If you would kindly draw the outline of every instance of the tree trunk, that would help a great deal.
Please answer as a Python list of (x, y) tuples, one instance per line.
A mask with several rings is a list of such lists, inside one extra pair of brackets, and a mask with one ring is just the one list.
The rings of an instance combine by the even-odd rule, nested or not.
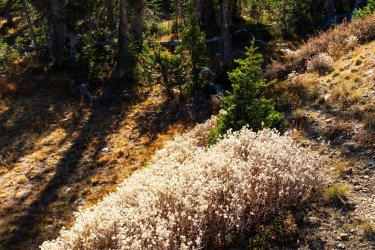
[(241, 1), (239, 0), (234, 0), (231, 7), (232, 7), (232, 13), (231, 11), (232, 19), (233, 20), (239, 20), (241, 16)]
[(212, 0), (197, 0), (196, 5), (196, 9), (200, 25), (207, 26), (215, 22), (215, 12), (214, 5)]
[(27, 5), (26, 0), (23, 0), (21, 1), (24, 14), (29, 28), (31, 38), (34, 46), (38, 46), (35, 33), (33, 27), (32, 23), (28, 9)]
[(334, 21), (335, 17), (335, 9), (334, 0), (326, 0), (326, 7), (325, 5), (326, 9), (327, 19)]
[(177, 6), (177, 10), (176, 10), (178, 17), (178, 18), (182, 19), (184, 26), (186, 26), (187, 25), (184, 11), (183, 10), (182, 4), (181, 0), (176, 0)]
[(129, 42), (130, 44), (129, 37), (128, 17), (127, 14), (127, 0), (120, 0), (119, 3), (120, 14), (119, 19), (120, 20), (118, 30), (118, 46), (117, 61), (115, 69), (112, 74), (111, 79), (112, 77), (112, 80), (118, 79), (124, 77), (125, 73), (125, 65), (124, 60), (126, 59), (125, 56), (128, 51), (129, 47)]
[(119, 16), (120, 21), (118, 29), (118, 55), (119, 57), (123, 56), (128, 49), (129, 45), (129, 39), (128, 35), (129, 31), (128, 25), (127, 8), (127, 0), (121, 0), (119, 1), (120, 5), (120, 18)]
[(6, 5), (5, 15), (6, 19), (6, 26), (8, 27), (12, 27), (13, 25), (13, 19), (12, 12), (13, 0), (8, 0), (7, 4)]
[(63, 55), (65, 35), (65, 31), (66, 31), (64, 22), (63, 11), (63, 2), (60, 0), (51, 0), (50, 3), (51, 12), (50, 15), (51, 35), (50, 50), (52, 56), (55, 60), (57, 65), (61, 67), (63, 60)]
[(222, 42), (222, 47), (224, 59), (224, 63), (229, 63), (232, 59), (231, 37), (230, 30), (229, 31), (230, 22), (229, 4), (229, 0), (223, 0), (222, 3), (222, 18), (221, 22), (222, 36), (223, 37)]
[(286, 25), (287, 27), (286, 20), (286, 14), (287, 16), (286, 6), (287, 4), (285, 0), (282, 3), (282, 19), (281, 17), (282, 31), (285, 32), (286, 32)]
[(69, 33), (70, 50), (70, 56), (71, 58), (75, 58), (75, 57), (77, 53), (78, 40), (76, 34), (75, 34), (72, 32)]
[(115, 23), (113, 7), (111, 0), (103, 0), (103, 2), (107, 12), (107, 16), (109, 24), (111, 31), (112, 32), (116, 30), (116, 23)]
[(138, 48), (139, 49), (141, 49), (143, 45), (143, 38), (144, 18), (144, 0), (136, 0), (134, 4), (134, 16), (135, 14), (131, 27), (132, 33)]

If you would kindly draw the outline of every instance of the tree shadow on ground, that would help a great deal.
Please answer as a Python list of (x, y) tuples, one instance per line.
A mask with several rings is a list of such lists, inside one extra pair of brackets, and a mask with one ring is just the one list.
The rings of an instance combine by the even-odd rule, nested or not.
[(184, 123), (187, 127), (192, 126), (198, 123), (202, 123), (209, 119), (213, 114), (217, 112), (213, 107), (211, 97), (207, 96), (201, 93), (195, 95), (191, 98), (184, 98), (173, 100), (165, 100), (160, 108), (156, 110), (151, 110), (146, 112), (142, 114), (137, 118), (137, 122), (139, 125), (139, 132), (142, 134), (148, 134), (151, 136), (155, 136), (160, 133), (164, 133), (168, 128), (168, 126), (177, 122), (178, 121)]
[[(61, 160), (55, 167), (54, 174), (37, 197), (23, 214), (13, 224), (17, 227), (8, 238), (2, 240), (2, 245), (8, 249), (30, 249), (30, 246), (23, 244), (41, 238), (34, 234), (45, 211), (58, 197), (58, 193), (61, 188), (67, 185), (71, 185), (74, 183), (81, 183), (84, 179), (88, 179), (92, 175), (98, 170), (93, 159), (93, 164), (81, 164), (82, 159), (89, 147), (94, 147), (96, 151), (100, 151), (100, 149), (106, 146), (106, 137), (111, 133), (118, 128), (121, 123), (120, 114), (124, 114), (128, 109), (122, 104), (121, 108), (111, 109), (104, 106), (93, 111), (83, 126), (79, 131), (79, 134), (69, 148), (65, 152)], [(73, 127), (68, 136), (75, 132), (76, 127)], [(50, 232), (46, 232), (42, 229), (39, 233), (43, 233), (50, 234)], [(35, 242), (39, 244), (42, 242)]]
[[(39, 176), (44, 184), (34, 195), (32, 202), (22, 211), (18, 211), (16, 215), (11, 216), (12, 220), (7, 224), (14, 228), (10, 234), (3, 236), (0, 245), (0, 249), (36, 249), (45, 240), (55, 238), (62, 226), (54, 221), (58, 220), (72, 222), (72, 215), (79, 205), (80, 196), (88, 185), (90, 178), (109, 166), (101, 164), (98, 160), (101, 150), (107, 146), (107, 138), (113, 133), (120, 129), (129, 112), (139, 103), (143, 102), (149, 96), (145, 95), (130, 102), (117, 103), (110, 106), (101, 106), (88, 112), (84, 109), (79, 110), (71, 117), (66, 125), (66, 136), (59, 144), (69, 144), (68, 148), (63, 150), (62, 158), (52, 167), (49, 174), (53, 177)], [(141, 136), (147, 136), (151, 139), (146, 143), (152, 144), (157, 138), (159, 133), (165, 133), (171, 125), (178, 123), (193, 124), (203, 122), (211, 116), (212, 112), (209, 98), (198, 95), (193, 98), (177, 101), (165, 101), (153, 111), (139, 112), (135, 119), (136, 128)], [(54, 120), (66, 113), (62, 104), (60, 112), (48, 114)], [(18, 117), (16, 122), (22, 122), (28, 111)], [(65, 194), (65, 190), (72, 188), (74, 192)], [(3, 122), (11, 112), (3, 115)], [(46, 217), (53, 222), (46, 223)], [(40, 130), (50, 129), (50, 125)], [(23, 133), (19, 136), (27, 136), (27, 132)], [(14, 146), (10, 141), (8, 147)], [(45, 136), (42, 132), (40, 137)], [(44, 171), (40, 175), (45, 175)], [(55, 205), (64, 202), (60, 205)]]
[[(50, 227), (40, 228), (47, 213), (53, 203), (59, 201), (59, 193), (62, 188), (73, 185), (79, 189), (73, 194), (69, 194), (68, 202), (62, 206), (62, 210), (75, 210), (72, 206), (76, 198), (76, 194), (85, 189), (83, 183), (98, 171), (100, 166), (95, 163), (101, 149), (106, 146), (106, 138), (112, 133), (118, 129), (132, 103), (120, 102), (110, 107), (104, 105), (93, 110), (83, 108), (76, 104), (71, 104), (72, 99), (66, 96), (66, 91), (60, 89), (61, 93), (33, 93), (30, 98), (20, 97), (22, 101), (18, 103), (17, 97), (13, 99), (9, 109), (0, 114), (1, 148), (0, 153), (10, 152), (12, 156), (6, 164), (12, 164), (18, 161), (21, 157), (32, 153), (35, 145), (42, 138), (46, 136), (56, 127), (63, 126), (66, 132), (65, 138), (60, 141), (58, 146), (71, 142), (58, 163), (53, 168), (53, 176), (49, 178), (41, 176), (39, 181), (43, 182), (41, 188), (33, 190), (34, 199), (30, 204), (26, 204), (27, 208), (23, 211), (15, 210), (17, 214), (5, 214), (3, 219), (8, 220), (11, 233), (1, 236), (0, 249), (37, 249), (39, 244), (49, 236), (57, 234), (56, 229)], [(64, 216), (64, 211), (52, 211), (51, 217)], [(65, 117), (68, 112), (75, 113), (69, 117)], [(71, 217), (71, 211), (67, 211), (67, 218)], [(63, 122), (59, 120), (68, 120)]]

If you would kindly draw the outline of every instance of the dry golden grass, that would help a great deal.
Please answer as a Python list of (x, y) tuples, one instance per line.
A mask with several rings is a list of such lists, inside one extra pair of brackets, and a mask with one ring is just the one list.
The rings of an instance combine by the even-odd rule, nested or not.
[(371, 132), (375, 132), (375, 115), (374, 111), (372, 112), (368, 112), (364, 114), (364, 120), (365, 128)]
[(339, 24), (327, 32), (324, 32), (310, 39), (297, 50), (293, 57), (287, 58), (285, 63), (275, 62), (268, 66), (265, 75), (269, 78), (284, 78), (293, 71), (302, 72), (306, 70), (307, 62), (316, 56), (323, 53), (327, 53), (337, 60), (354, 49), (360, 44), (364, 44), (373, 41), (375, 38), (375, 14), (374, 14), (364, 19), (360, 19), (347, 23)]
[(351, 161), (346, 160), (342, 159), (332, 163), (331, 166), (332, 169), (337, 176), (338, 177), (340, 176), (348, 170), (353, 164)]
[(346, 107), (353, 104), (358, 102), (361, 98), (364, 95), (363, 90), (359, 89), (357, 85), (354, 82), (348, 81), (341, 84), (334, 89), (331, 97), (331, 101), (340, 103), (345, 107)]
[(366, 237), (374, 237), (375, 235), (375, 225), (372, 223), (367, 221), (363, 221), (360, 225), (360, 226), (362, 230), (362, 231)]
[[(47, 237), (55, 237), (60, 226), (70, 226), (74, 211), (80, 206), (86, 207), (94, 204), (109, 193), (114, 191), (117, 185), (128, 177), (136, 170), (144, 167), (153, 153), (162, 147), (165, 141), (172, 139), (174, 134), (183, 131), (198, 121), (190, 118), (172, 121), (170, 117), (172, 105), (165, 107), (165, 103), (159, 90), (152, 91), (145, 89), (136, 90), (135, 96), (141, 96), (136, 102), (101, 108), (94, 110), (86, 108), (65, 94), (63, 75), (55, 76), (34, 76), (34, 81), (38, 83), (36, 91), (29, 89), (17, 89), (18, 95), (0, 101), (0, 130), (5, 133), (0, 133), (0, 184), (1, 188), (0, 221), (6, 217), (6, 224), (0, 226), (0, 238), (4, 239), (0, 244), (0, 248), (14, 244), (21, 248), (26, 248), (31, 245), (36, 246)], [(19, 230), (30, 235), (22, 242), (12, 243), (11, 230)], [(162, 108), (166, 109), (161, 118), (166, 124), (157, 130), (158, 120), (148, 119)], [(44, 211), (39, 210), (28, 215), (28, 210), (45, 206)], [(107, 153), (101, 151), (105, 147), (111, 148)], [(46, 93), (37, 91), (47, 86)], [(151, 113), (144, 118), (140, 115), (146, 112)], [(17, 207), (12, 207), (13, 202), (18, 202)], [(26, 213), (25, 219), (19, 216)], [(54, 226), (47, 230), (45, 226)]]

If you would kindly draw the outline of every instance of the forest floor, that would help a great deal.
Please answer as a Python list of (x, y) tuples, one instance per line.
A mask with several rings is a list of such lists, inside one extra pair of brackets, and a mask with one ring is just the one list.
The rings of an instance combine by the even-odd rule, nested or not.
[[(41, 79), (35, 77), (23, 83), (32, 87), (27, 90), (12, 97), (0, 99), (0, 249), (36, 249), (45, 240), (56, 237), (62, 226), (68, 227), (74, 218), (73, 213), (80, 207), (87, 207), (95, 203), (111, 191), (134, 171), (145, 166), (151, 155), (162, 146), (164, 141), (172, 139), (174, 134), (179, 133), (209, 118), (211, 114), (209, 99), (197, 97), (190, 101), (167, 102), (159, 90), (139, 90), (134, 93), (132, 101), (91, 109), (68, 95), (63, 80), (63, 76), (48, 76)], [(2, 80), (3, 89), (12, 90), (14, 86)], [(33, 82), (45, 82), (34, 86)]]

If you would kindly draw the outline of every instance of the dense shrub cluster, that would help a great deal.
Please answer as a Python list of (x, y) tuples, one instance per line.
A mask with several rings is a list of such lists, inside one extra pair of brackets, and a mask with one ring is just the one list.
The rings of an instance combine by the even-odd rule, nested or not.
[(230, 132), (220, 141), (212, 147), (207, 147), (208, 133), (215, 125), (215, 120), (209, 120), (206, 124), (200, 125), (186, 135), (178, 136), (155, 155), (148, 168), (138, 171), (120, 185), (115, 193), (112, 193), (94, 207), (79, 212), (74, 225), (70, 230), (63, 229), (60, 236), (55, 240), (43, 243), (40, 249), (187, 249), (214, 248), (231, 238), (244, 238), (248, 232), (258, 225), (286, 208), (300, 204), (309, 195), (312, 188), (317, 184), (318, 168), (318, 160), (316, 155), (305, 149), (301, 148), (287, 135), (283, 136), (271, 130), (266, 130), (256, 133), (244, 128), (238, 132)]

